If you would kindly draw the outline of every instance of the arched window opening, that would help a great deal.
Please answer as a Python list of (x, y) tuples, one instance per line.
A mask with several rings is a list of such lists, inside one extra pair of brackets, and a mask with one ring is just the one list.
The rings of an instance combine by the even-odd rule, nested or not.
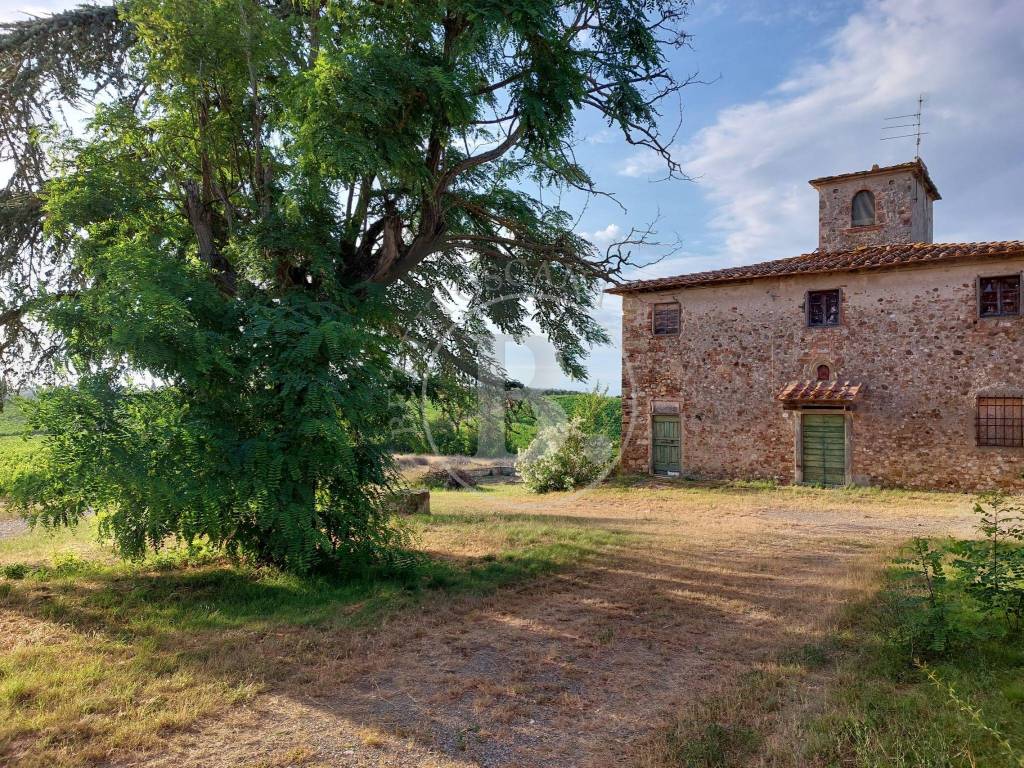
[(867, 190), (861, 190), (854, 196), (852, 204), (852, 226), (856, 227), (861, 226), (869, 226), (874, 225), (876, 221), (875, 212), (875, 199), (873, 193)]
[(820, 381), (827, 381), (831, 380), (831, 371), (829, 366), (825, 364), (822, 364), (817, 367), (817, 379)]

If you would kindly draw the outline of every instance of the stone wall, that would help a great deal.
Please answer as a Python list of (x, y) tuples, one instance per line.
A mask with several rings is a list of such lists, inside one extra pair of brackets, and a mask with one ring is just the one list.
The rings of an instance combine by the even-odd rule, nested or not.
[[(850, 420), (853, 481), (873, 485), (971, 490), (995, 487), (1024, 488), (1024, 448), (975, 447), (975, 408), (977, 395), (1024, 395), (1024, 318), (979, 319), (976, 276), (1024, 272), (1024, 259), (774, 279), (623, 296), (623, 466), (626, 471), (649, 472), (651, 467), (650, 414), (678, 409), (681, 415), (683, 473), (712, 478), (773, 478), (787, 483), (794, 480), (797, 413), (784, 411), (776, 396), (788, 380), (814, 378), (817, 365), (827, 363), (839, 379), (863, 382), (867, 389)], [(806, 328), (803, 306), (806, 291), (842, 288), (842, 323), (832, 328)], [(650, 331), (653, 303), (675, 300), (681, 304), (681, 334), (655, 338)]]
[[(818, 185), (819, 197), (819, 248), (826, 251), (845, 250), (865, 245), (881, 245), (893, 243), (932, 242), (932, 201), (927, 188), (918, 174), (910, 170), (840, 179)], [(851, 227), (853, 196), (863, 189), (873, 193), (875, 199), (876, 223), (872, 226)]]

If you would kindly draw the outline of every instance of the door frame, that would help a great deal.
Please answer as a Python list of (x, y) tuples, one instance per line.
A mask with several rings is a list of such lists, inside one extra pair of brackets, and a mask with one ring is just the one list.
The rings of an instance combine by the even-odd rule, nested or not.
[[(677, 413), (653, 413), (650, 418), (649, 425), (649, 433), (650, 437), (649, 448), (649, 474), (656, 475), (655, 466), (655, 421), (659, 419), (668, 420), (674, 420), (678, 425), (679, 442), (678, 449), (678, 454), (679, 476), (681, 477), (683, 473), (682, 451), (683, 445), (683, 438), (681, 414)], [(660, 476), (669, 476), (667, 475), (657, 475)]]
[(848, 409), (832, 408), (804, 408), (795, 411), (797, 417), (794, 421), (795, 432), (794, 471), (794, 482), (801, 485), (804, 481), (803, 472), (803, 417), (808, 414), (815, 415), (844, 415), (844, 479), (845, 485), (853, 485), (853, 426), (852, 411)]

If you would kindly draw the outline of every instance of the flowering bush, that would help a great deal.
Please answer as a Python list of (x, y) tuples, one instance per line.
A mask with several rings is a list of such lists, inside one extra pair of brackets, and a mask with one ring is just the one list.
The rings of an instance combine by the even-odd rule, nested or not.
[(521, 452), (516, 466), (526, 485), (532, 492), (541, 493), (557, 490), (572, 490), (598, 480), (611, 464), (613, 454), (609, 440), (602, 435), (590, 434), (585, 430), (582, 419), (576, 418), (566, 422), (543, 429), (525, 451)]

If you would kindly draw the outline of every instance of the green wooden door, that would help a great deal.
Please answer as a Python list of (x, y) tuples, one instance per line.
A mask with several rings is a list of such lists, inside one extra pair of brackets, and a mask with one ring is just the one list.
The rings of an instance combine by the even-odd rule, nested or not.
[(679, 418), (675, 416), (655, 416), (653, 420), (653, 468), (656, 475), (681, 474), (681, 435)]
[(803, 479), (804, 483), (832, 486), (844, 485), (846, 481), (846, 416), (834, 414), (804, 414), (802, 418), (802, 451)]

